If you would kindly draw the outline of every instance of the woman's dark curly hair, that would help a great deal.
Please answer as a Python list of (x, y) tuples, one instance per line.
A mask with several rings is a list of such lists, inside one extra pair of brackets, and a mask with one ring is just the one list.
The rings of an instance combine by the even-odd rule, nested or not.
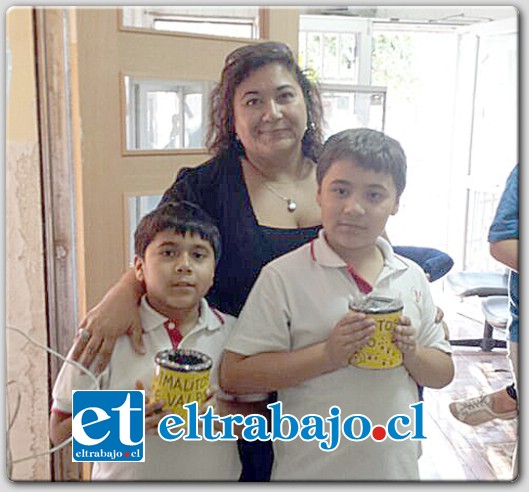
[(317, 87), (298, 66), (291, 51), (287, 45), (277, 42), (264, 42), (256, 44), (246, 45), (237, 49), (227, 56), (220, 82), (212, 92), (210, 102), (210, 115), (209, 125), (206, 137), (206, 145), (209, 151), (216, 155), (228, 151), (234, 151), (244, 156), (244, 148), (236, 137), (234, 121), (233, 100), (236, 88), (255, 70), (271, 63), (279, 63), (286, 67), (297, 80), (302, 90), (307, 110), (307, 129), (302, 140), (302, 153), (316, 162), (323, 146), (323, 111), (321, 97)]

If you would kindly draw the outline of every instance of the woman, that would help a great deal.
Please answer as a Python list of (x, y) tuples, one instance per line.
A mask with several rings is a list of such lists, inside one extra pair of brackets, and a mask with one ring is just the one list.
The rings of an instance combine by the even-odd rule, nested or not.
[[(162, 203), (176, 197), (197, 203), (217, 221), (223, 240), (221, 257), (214, 286), (207, 299), (222, 311), (237, 316), (262, 266), (270, 260), (299, 246), (317, 235), (321, 221), (316, 201), (315, 161), (322, 146), (322, 107), (318, 91), (298, 67), (289, 48), (282, 43), (267, 42), (240, 48), (228, 55), (219, 85), (212, 94), (207, 144), (214, 157), (198, 167), (182, 169), (173, 185), (164, 193)], [(140, 345), (141, 333), (136, 310), (129, 308), (141, 296), (141, 287), (134, 279), (132, 272), (128, 270), (97, 306), (88, 313), (81, 325), (91, 335), (90, 340), (79, 340), (77, 354), (84, 350), (81, 362), (88, 363), (97, 353), (105, 366), (117, 335), (130, 331), (136, 334), (136, 346)]]
[[(210, 124), (207, 135), (208, 148), (214, 157), (196, 168), (183, 169), (172, 186), (164, 194), (162, 202), (177, 198), (184, 199), (197, 203), (216, 220), (222, 239), (221, 255), (214, 285), (207, 300), (221, 311), (237, 316), (262, 266), (268, 262), (316, 237), (321, 223), (319, 207), (316, 202), (315, 162), (322, 146), (322, 106), (318, 91), (296, 64), (293, 54), (285, 44), (274, 41), (240, 47), (226, 58), (220, 82), (210, 101)], [(143, 290), (130, 271), (125, 273), (99, 304), (89, 312), (81, 324), (83, 336), (78, 338), (75, 356), (82, 354), (79, 360), (87, 366), (97, 353), (100, 368), (107, 364), (117, 336), (130, 331), (136, 350), (141, 351), (141, 330), (136, 307)], [(271, 443), (244, 443), (242, 480), (268, 480), (271, 466)]]

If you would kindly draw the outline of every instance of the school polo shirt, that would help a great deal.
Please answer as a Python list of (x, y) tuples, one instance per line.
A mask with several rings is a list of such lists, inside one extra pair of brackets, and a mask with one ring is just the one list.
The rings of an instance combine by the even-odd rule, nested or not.
[[(263, 352), (291, 351), (326, 340), (336, 324), (348, 311), (348, 297), (360, 291), (344, 262), (329, 246), (321, 230), (316, 240), (273, 261), (264, 267), (255, 284), (226, 345), (226, 349), (244, 355), (251, 355)], [(317, 414), (329, 418), (329, 408), (336, 404), (341, 410), (342, 420), (348, 416), (361, 414), (371, 419), (373, 425), (385, 425), (389, 418), (397, 414), (406, 414), (414, 423), (414, 413), (408, 406), (418, 401), (417, 385), (404, 366), (382, 370), (370, 370), (349, 366), (304, 382), (297, 386), (278, 391), (278, 398), (283, 404), (283, 412), (296, 416), (299, 421), (307, 414)], [(417, 460), (421, 451), (418, 442), (413, 440), (393, 441), (388, 438), (378, 443), (369, 438), (363, 441), (349, 441), (343, 436), (336, 450), (328, 452), (320, 450), (317, 441), (303, 441), (299, 437), (289, 442), (274, 440), (275, 458), (272, 480), (411, 480), (419, 478)], [(425, 274), (415, 263), (394, 254), (389, 243), (379, 237), (377, 244), (384, 256), (384, 265), (375, 287), (383, 293), (387, 289), (399, 291), (404, 304), (404, 315), (409, 316), (413, 325), (418, 331), (418, 343), (423, 346), (437, 348), (448, 353), (452, 350), (444, 338), (442, 326), (434, 321), (436, 311)]]
[[(169, 443), (161, 439), (156, 432), (152, 435), (146, 434), (144, 463), (94, 463), (92, 480), (169, 480), (173, 481), (188, 480), (238, 480), (241, 468), (237, 451), (236, 442), (195, 442), (179, 440)], [(172, 347), (170, 336), (164, 325), (167, 319), (152, 308), (143, 296), (140, 308), (141, 321), (144, 332), (143, 339), (146, 352), (143, 356), (135, 352), (127, 335), (118, 338), (109, 364), (100, 377), (101, 389), (134, 389), (136, 380), (141, 379), (148, 395), (150, 389), (155, 366), (154, 358), (157, 352)], [(214, 362), (211, 379), (216, 382), (218, 369), (224, 345), (236, 318), (211, 309), (203, 299), (200, 308), (200, 316), (196, 325), (180, 342), (179, 347), (199, 350), (210, 356)], [(71, 365), (65, 363), (61, 369), (53, 391), (53, 409), (71, 414), (71, 389), (93, 389), (93, 381)]]

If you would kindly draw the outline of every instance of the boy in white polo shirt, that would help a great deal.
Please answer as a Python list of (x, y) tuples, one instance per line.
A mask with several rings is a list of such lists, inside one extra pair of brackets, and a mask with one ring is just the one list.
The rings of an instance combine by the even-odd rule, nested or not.
[[(100, 377), (101, 389), (132, 389), (136, 387), (150, 389), (155, 367), (154, 357), (161, 350), (180, 347), (198, 350), (210, 356), (214, 363), (211, 373), (213, 383), (217, 380), (218, 366), (223, 348), (235, 319), (210, 308), (204, 297), (213, 283), (215, 268), (220, 252), (220, 239), (218, 230), (209, 216), (195, 205), (187, 202), (172, 202), (159, 207), (142, 218), (135, 232), (135, 270), (137, 279), (145, 284), (146, 293), (141, 301), (140, 314), (144, 333), (145, 355), (134, 352), (127, 335), (118, 339), (109, 364)], [(241, 470), (236, 442), (179, 441), (167, 442), (158, 437), (157, 423), (168, 411), (159, 412), (162, 406), (158, 401), (146, 405), (145, 463), (95, 462), (92, 472), (93, 480), (237, 480)], [(70, 364), (64, 363), (54, 387), (52, 411), (50, 418), (50, 437), (55, 445), (71, 436), (72, 389), (94, 389), (92, 380)]]
[[(223, 390), (239, 394), (277, 391), (283, 414), (291, 414), (299, 420), (310, 413), (329, 418), (329, 407), (338, 406), (344, 419), (351, 414), (367, 416), (374, 425), (384, 425), (396, 414), (407, 415), (413, 425), (421, 425), (410, 406), (418, 402), (417, 384), (440, 389), (453, 379), (453, 365), (442, 325), (435, 322), (436, 311), (425, 275), (418, 265), (394, 253), (390, 244), (381, 237), (389, 216), (396, 213), (406, 178), (406, 157), (399, 143), (380, 132), (367, 129), (355, 129), (337, 133), (326, 142), (317, 167), (318, 192), (317, 199), (322, 211), (323, 228), (316, 240), (269, 263), (262, 271), (250, 294), (227, 344), (221, 367), (220, 383)], [(271, 480), (418, 480), (419, 441), (384, 439), (349, 440), (342, 437), (339, 446), (331, 452), (322, 451), (317, 440), (305, 441), (298, 437), (290, 442), (274, 441), (275, 459)], [(350, 364), (353, 355), (368, 342), (374, 331), (374, 319), (349, 310), (348, 301), (354, 294), (370, 292), (375, 287), (380, 294), (398, 292), (404, 304), (403, 315), (395, 331), (395, 343), (403, 354), (403, 365), (394, 368), (379, 370), (358, 368)]]

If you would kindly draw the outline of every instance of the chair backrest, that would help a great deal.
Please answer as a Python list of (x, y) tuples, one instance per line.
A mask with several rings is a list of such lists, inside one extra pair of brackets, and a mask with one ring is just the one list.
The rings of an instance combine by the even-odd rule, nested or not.
[(450, 273), (447, 277), (447, 282), (455, 293), (461, 297), (477, 296), (481, 297), (498, 296), (504, 296), (508, 295), (508, 273), (490, 272), (461, 271)]
[(508, 323), (510, 314), (509, 311), (509, 300), (508, 296), (491, 296), (484, 299), (481, 304), (483, 314), (484, 314), (486, 322), (495, 328), (504, 329), (506, 328)]
[(439, 279), (448, 273), (452, 267), (454, 263), (453, 259), (447, 254), (439, 250), (433, 248), (410, 246), (394, 246), (393, 249), (398, 254), (412, 260), (422, 268), (428, 277), (429, 281), (432, 282)]

